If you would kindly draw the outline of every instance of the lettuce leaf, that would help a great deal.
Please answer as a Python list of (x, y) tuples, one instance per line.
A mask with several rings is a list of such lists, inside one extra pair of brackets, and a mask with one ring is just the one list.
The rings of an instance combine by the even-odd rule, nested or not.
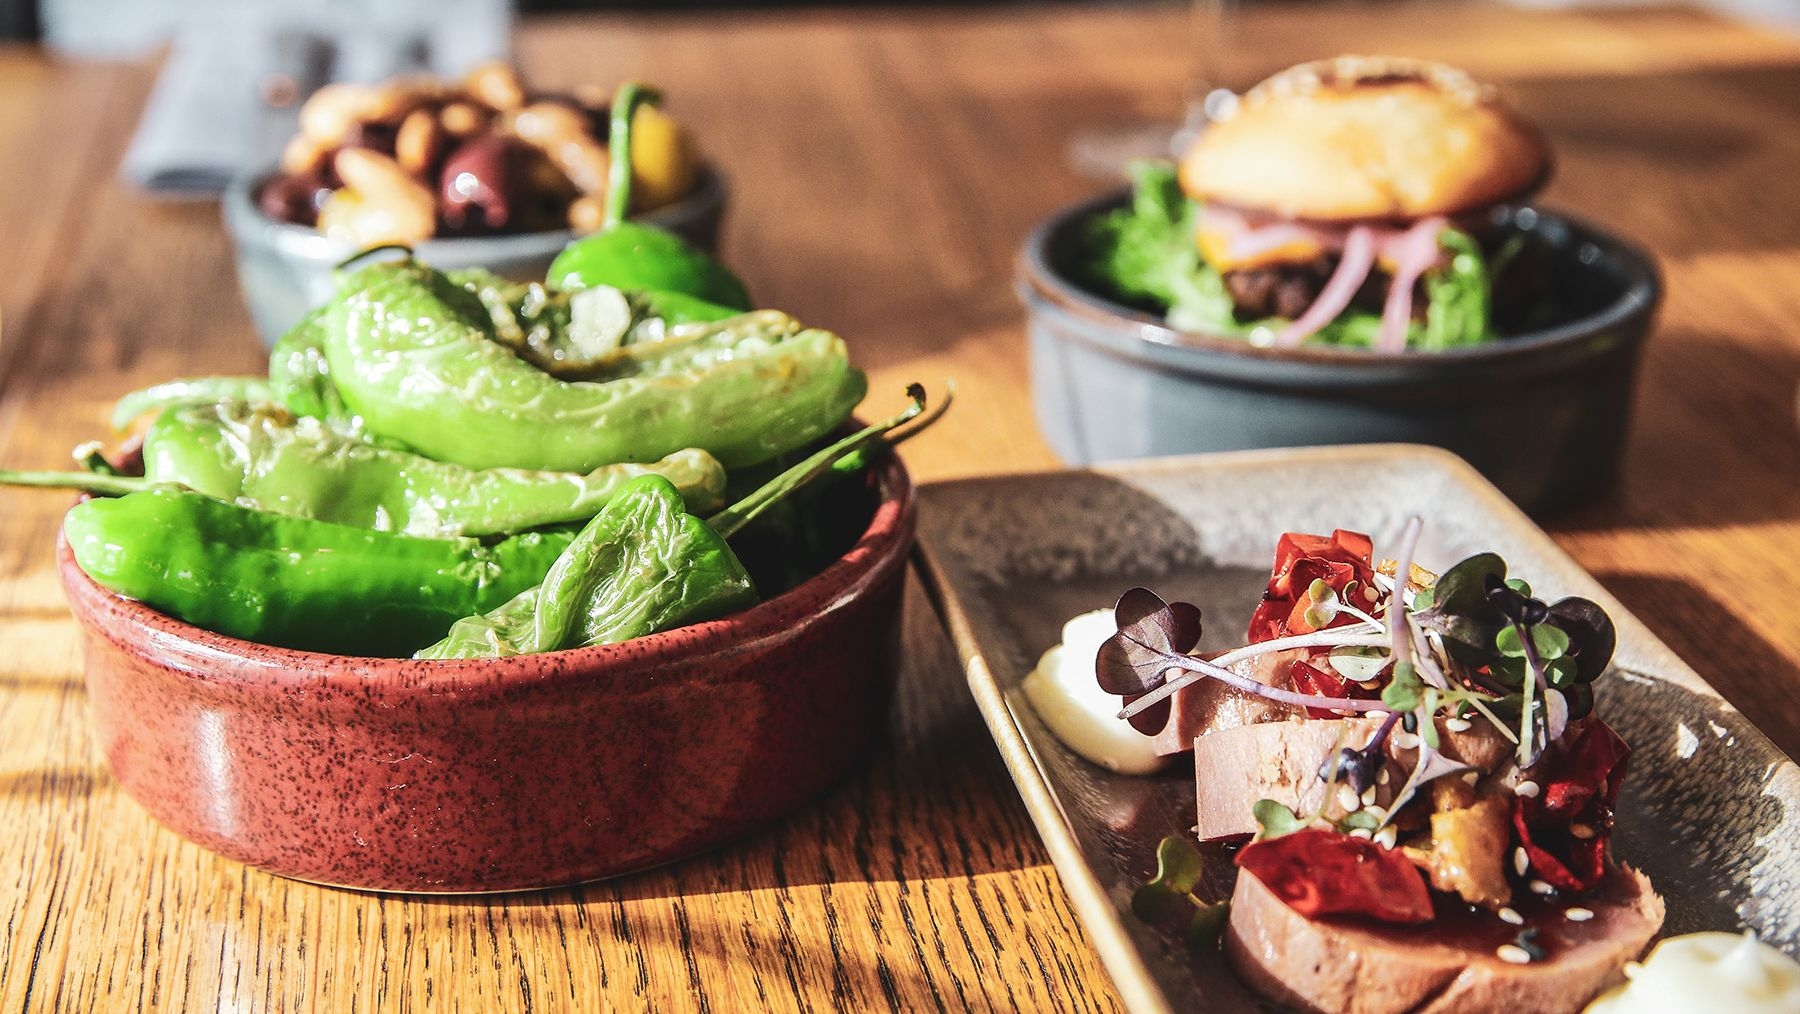
[[(1086, 280), (1114, 299), (1162, 313), (1176, 329), (1250, 339), (1254, 332), (1272, 333), (1286, 322), (1278, 318), (1244, 321), (1237, 317), (1221, 274), (1201, 257), (1193, 238), (1201, 206), (1182, 193), (1174, 164), (1163, 161), (1143, 161), (1131, 166), (1132, 204), (1099, 217), (1089, 225)], [(1439, 240), (1451, 255), (1448, 265), (1427, 275), (1422, 283), (1428, 303), (1424, 319), (1409, 327), (1408, 346), (1419, 349), (1440, 349), (1481, 343), (1493, 337), (1490, 326), (1491, 283), (1486, 262), (1475, 239), (1459, 229), (1446, 228)], [(1308, 343), (1355, 347), (1372, 347), (1379, 330), (1380, 315), (1352, 308), (1308, 339)]]

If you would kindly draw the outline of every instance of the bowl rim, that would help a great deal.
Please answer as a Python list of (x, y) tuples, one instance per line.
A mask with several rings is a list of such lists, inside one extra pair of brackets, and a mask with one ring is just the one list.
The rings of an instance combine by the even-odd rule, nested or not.
[[(600, 679), (607, 690), (625, 694), (667, 683), (673, 668), (718, 655), (741, 655), (791, 640), (828, 615), (869, 594), (890, 568), (906, 566), (916, 522), (915, 487), (899, 454), (890, 452), (869, 469), (879, 497), (865, 530), (851, 548), (807, 581), (735, 614), (618, 643), (489, 659), (444, 660), (340, 655), (266, 645), (205, 630), (99, 586), (79, 567), (59, 530), (57, 542), (58, 565), (72, 612), (79, 624), (128, 654), (177, 671), (196, 682), (282, 690), (325, 687), (353, 691), (364, 699), (453, 692), (458, 700), (497, 696), (527, 688), (539, 690)], [(682, 675), (681, 682), (702, 686), (712, 680), (715, 666)]]
[[(281, 170), (273, 162), (233, 176), (220, 196), (223, 215), (232, 233), (242, 235), (252, 230), (262, 230), (267, 244), (294, 249), (323, 259), (343, 251), (356, 252), (354, 244), (326, 236), (314, 228), (268, 217), (259, 209), (251, 196)], [(715, 208), (722, 207), (729, 193), (727, 176), (712, 160), (700, 159), (693, 188), (669, 204), (630, 216), (633, 220), (664, 227), (705, 217)], [(553, 248), (559, 249), (580, 236), (573, 228), (474, 236), (433, 237), (412, 245), (422, 259), (429, 261), (432, 251), (469, 250), (477, 243), (500, 250), (489, 257), (507, 257), (507, 251), (519, 252)]]
[(1448, 349), (1389, 352), (1371, 349), (1323, 345), (1272, 348), (1253, 345), (1244, 339), (1172, 328), (1163, 317), (1124, 305), (1092, 291), (1065, 276), (1050, 262), (1050, 240), (1085, 218), (1127, 203), (1132, 190), (1123, 186), (1064, 206), (1035, 225), (1023, 244), (1016, 261), (1016, 285), (1020, 296), (1035, 313), (1040, 304), (1048, 304), (1051, 310), (1115, 332), (1108, 350), (1130, 353), (1131, 348), (1198, 360), (1216, 357), (1287, 364), (1389, 370), (1433, 362), (1475, 366), (1519, 361), (1605, 336), (1615, 328), (1656, 309), (1665, 288), (1655, 259), (1636, 243), (1580, 217), (1533, 202), (1499, 205), (1535, 213), (1540, 222), (1562, 225), (1584, 242), (1593, 244), (1619, 266), (1626, 282), (1620, 296), (1594, 313), (1524, 335)]

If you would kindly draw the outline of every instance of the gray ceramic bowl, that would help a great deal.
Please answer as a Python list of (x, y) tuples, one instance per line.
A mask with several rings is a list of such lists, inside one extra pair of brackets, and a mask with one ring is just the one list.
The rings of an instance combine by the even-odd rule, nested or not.
[(1655, 266), (1641, 249), (1575, 219), (1531, 206), (1498, 210), (1495, 227), (1531, 231), (1543, 239), (1540, 279), (1564, 310), (1562, 319), (1525, 327), (1486, 345), (1429, 353), (1388, 353), (1326, 347), (1279, 350), (1254, 347), (1240, 340), (1174, 331), (1158, 315), (1109, 300), (1082, 284), (1079, 265), (1087, 222), (1129, 199), (1122, 191), (1079, 204), (1048, 219), (1027, 240), (1019, 265), (1018, 290), (1027, 308), (1034, 405), (1038, 424), (1053, 449), (1071, 464), (1194, 452), (1328, 444), (1407, 442), (1440, 446), (1460, 454), (1527, 510), (1544, 513), (1593, 499), (1614, 480), (1628, 427), (1639, 353), (1662, 292)]
[[(335, 293), (332, 268), (357, 252), (355, 245), (327, 238), (311, 228), (273, 220), (262, 214), (252, 197), (272, 173), (268, 170), (237, 179), (222, 197), (223, 216), (235, 246), (241, 290), (257, 330), (266, 344), (272, 344), (309, 310), (327, 300)], [(576, 236), (568, 230), (502, 236), (436, 239), (415, 245), (419, 258), (440, 269), (483, 267), (514, 280), (542, 279), (555, 256)], [(726, 200), (726, 187), (717, 170), (704, 166), (693, 193), (638, 219), (667, 228), (708, 251), (716, 247)]]

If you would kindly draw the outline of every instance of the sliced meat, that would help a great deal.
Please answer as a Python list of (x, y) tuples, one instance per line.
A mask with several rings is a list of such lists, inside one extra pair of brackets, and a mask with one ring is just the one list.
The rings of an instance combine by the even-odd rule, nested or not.
[[(1156, 734), (1156, 751), (1166, 756), (1184, 753), (1192, 748), (1197, 737), (1215, 730), (1286, 719), (1300, 714), (1300, 709), (1268, 700), (1205, 678), (1178, 691), (1171, 698), (1170, 716), (1162, 730)], [(1306, 656), (1304, 649), (1292, 649), (1259, 656), (1233, 665), (1231, 670), (1262, 683), (1285, 689), (1293, 689), (1286, 675), (1289, 662)]]
[[(1295, 720), (1217, 727), (1198, 737), (1193, 744), (1197, 792), (1197, 831), (1201, 840), (1227, 839), (1255, 833), (1257, 829), (1251, 810), (1258, 799), (1274, 799), (1301, 813), (1311, 813), (1327, 802), (1326, 817), (1334, 819), (1345, 812), (1334, 798), (1327, 800), (1321, 769), (1336, 747), (1359, 749), (1367, 745), (1380, 725), (1380, 717), (1357, 717), (1337, 720)], [(1493, 773), (1511, 764), (1511, 744), (1484, 720), (1456, 733), (1439, 724), (1440, 752), (1481, 772)], [(1388, 783), (1377, 787), (1374, 803), (1389, 806), (1416, 761), (1416, 748), (1401, 748), (1389, 740)]]
[(1238, 973), (1256, 991), (1299, 1010), (1355, 1014), (1450, 1014), (1454, 1012), (1497, 1011), (1574, 1014), (1603, 989), (1621, 980), (1624, 963), (1640, 955), (1661, 926), (1665, 907), (1643, 875), (1627, 868), (1613, 871), (1591, 895), (1571, 902), (1594, 913), (1589, 921), (1570, 921), (1556, 905), (1526, 912), (1527, 926), (1538, 931), (1532, 943), (1543, 950), (1542, 959), (1516, 965), (1501, 958), (1498, 951), (1515, 940), (1521, 929), (1486, 913), (1441, 904), (1438, 919), (1418, 927), (1386, 925), (1363, 920), (1305, 919), (1251, 875), (1239, 874), (1224, 940), (1226, 956)]

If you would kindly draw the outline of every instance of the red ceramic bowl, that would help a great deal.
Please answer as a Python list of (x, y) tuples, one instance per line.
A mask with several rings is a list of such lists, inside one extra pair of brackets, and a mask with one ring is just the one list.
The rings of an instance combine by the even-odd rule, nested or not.
[(904, 572), (914, 529), (914, 495), (904, 466), (892, 455), (873, 474), (880, 499), (865, 533), (844, 556), (801, 586), (731, 617), (620, 644), (496, 660), (434, 661), (342, 657), (263, 646), (206, 632), (100, 588), (60, 549), (60, 569), (83, 639), (89, 695), (97, 731), (116, 779), (160, 822), (210, 850), (284, 876), (332, 885), (402, 892), (476, 892), (537, 888), (613, 876), (704, 851), (789, 811), (838, 780), (878, 738), (893, 686)]

